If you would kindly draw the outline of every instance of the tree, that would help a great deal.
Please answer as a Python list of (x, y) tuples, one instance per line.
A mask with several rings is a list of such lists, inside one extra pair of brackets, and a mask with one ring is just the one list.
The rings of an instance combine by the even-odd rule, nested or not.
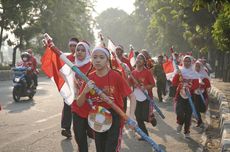
[(149, 35), (148, 38), (148, 42), (152, 42), (148, 45), (152, 45), (152, 46), (156, 52), (157, 53), (166, 53), (167, 49), (168, 51), (171, 46), (173, 46), (178, 50), (185, 52), (191, 50), (191, 48), (189, 44), (184, 37), (185, 29), (186, 25), (184, 21), (183, 20), (183, 16), (184, 14), (183, 9), (187, 3), (179, 1), (174, 1), (152, 0), (148, 0), (148, 6), (152, 16), (148, 31)]
[[(1, 38), (1, 43), (2, 45), (3, 35), (3, 31), (5, 30), (10, 32), (19, 40), (17, 43), (17, 40), (15, 41), (10, 40), (10, 38), (6, 39), (9, 45), (13, 45), (16, 47), (12, 50), (16, 51), (17, 49), (26, 45), (26, 41), (28, 38), (29, 40), (28, 35), (25, 34), (29, 28), (30, 30), (37, 18), (38, 12), (36, 8), (36, 2), (28, 0), (23, 0), (19, 1), (15, 0), (2, 0), (1, 3), (2, 9), (1, 20), (2, 18), (1, 24), (1, 35), (0, 40)], [(14, 57), (12, 61), (15, 61)]]
[(217, 18), (215, 24), (214, 22), (213, 28), (212, 35), (216, 43), (218, 48), (222, 51), (229, 51), (230, 47), (230, 3), (228, 3), (223, 6), (224, 7), (223, 10), (221, 10)]
[[(93, 22), (91, 14), (91, 9), (92, 5), (90, 1), (88, 0), (87, 1), (77, 0), (42, 0), (44, 2), (43, 3), (40, 7), (41, 12), (40, 15), (41, 16), (38, 24), (40, 28), (41, 32), (39, 33), (44, 33), (46, 32), (50, 34), (53, 38), (55, 42), (58, 47), (63, 50), (67, 50), (68, 48), (67, 41), (72, 37), (76, 37), (80, 39), (84, 39), (90, 42), (94, 41), (92, 26), (93, 26)], [(36, 43), (37, 42), (41, 42), (42, 36), (41, 34), (40, 36), (36, 37), (35, 43), (35, 45), (41, 43)], [(43, 48), (39, 47), (38, 45), (36, 46), (39, 50)]]
[(212, 57), (212, 61), (216, 62), (215, 63), (215, 76), (219, 78), (223, 78), (223, 82), (224, 81), (230, 82), (230, 66), (229, 68), (230, 62), (230, 51), (229, 53), (230, 45), (229, 43), (230, 41), (229, 31), (230, 27), (230, 18), (229, 20), (230, 10), (229, 6), (230, 4), (230, 0), (214, 0), (210, 1), (200, 0), (195, 0), (194, 3), (194, 9), (197, 10), (202, 10), (200, 9), (208, 8), (211, 13), (214, 14), (216, 20), (212, 27), (212, 39), (215, 41), (216, 45), (216, 54)]
[(147, 41), (149, 35), (148, 34), (148, 27), (150, 23), (151, 18), (151, 14), (149, 9), (148, 6), (148, 2), (145, 0), (136, 0), (134, 4), (135, 5), (135, 9), (133, 13), (131, 15), (134, 19), (135, 25), (134, 23), (135, 35), (136, 37), (134, 42), (135, 46), (139, 49), (144, 48), (150, 51), (150, 50), (154, 49), (152, 47)]
[[(13, 50), (16, 51), (18, 48), (22, 49), (31, 48), (35, 50), (39, 50), (43, 49), (41, 41), (44, 33), (47, 32), (53, 37), (57, 45), (62, 49), (67, 49), (67, 43), (70, 37), (77, 37), (80, 39), (84, 39), (92, 42), (94, 40), (92, 26), (93, 28), (93, 21), (91, 15), (92, 8), (92, 4), (90, 0), (85, 1), (79, 0), (27, 0), (1, 0), (1, 29), (0, 38), (1, 42), (6, 41), (11, 45), (15, 47)], [(9, 31), (15, 38), (15, 40), (10, 39), (10, 37), (6, 37), (4, 40), (4, 30)], [(38, 51), (36, 52), (41, 54), (44, 52)], [(13, 56), (17, 53), (15, 51)]]
[(100, 14), (96, 19), (96, 20), (98, 24), (97, 28), (101, 30), (104, 35), (109, 37), (113, 40), (116, 45), (120, 44), (126, 47), (126, 48), (133, 42), (134, 34), (134, 23), (133, 18), (128, 15), (127, 13), (122, 10), (117, 9), (113, 8), (109, 8)]

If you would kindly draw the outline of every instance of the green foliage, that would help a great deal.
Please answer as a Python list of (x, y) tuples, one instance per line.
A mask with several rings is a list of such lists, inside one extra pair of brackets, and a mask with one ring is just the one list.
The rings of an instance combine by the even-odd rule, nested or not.
[[(186, 31), (185, 27), (186, 27), (183, 21), (184, 12), (182, 8), (187, 6), (185, 2), (183, 1), (173, 1), (153, 0), (149, 0), (149, 8), (151, 12), (152, 16), (150, 24), (148, 28), (148, 33), (152, 33), (148, 35), (148, 42), (153, 42), (150, 44), (153, 48), (154, 54), (159, 53), (161, 53), (163, 49), (165, 54), (167, 49), (168, 51), (170, 47), (173, 46), (182, 51), (187, 51), (191, 50), (190, 46), (189, 45), (184, 38), (186, 34), (182, 34)], [(189, 31), (187, 31), (187, 37)]]
[(43, 32), (46, 32), (50, 34), (54, 39), (54, 40), (58, 47), (62, 49), (67, 49), (67, 43), (69, 39), (69, 38), (74, 37), (87, 40), (91, 42), (94, 40), (93, 37), (93, 32), (90, 24), (91, 24), (92, 20), (90, 12), (90, 1), (74, 0), (65, 0), (59, 1), (61, 0), (48, 0), (50, 1), (43, 0), (46, 4), (43, 9), (41, 13), (41, 19), (40, 24)]
[(120, 44), (122, 45), (127, 49), (129, 45), (133, 42), (133, 39), (135, 35), (134, 28), (135, 26), (133, 18), (131, 17), (125, 12), (123, 10), (119, 10), (114, 8), (110, 8), (101, 13), (96, 19), (98, 26), (97, 28), (101, 30), (101, 31), (105, 37), (110, 37), (116, 45)]
[[(67, 49), (67, 43), (70, 37), (77, 37), (80, 39), (84, 39), (92, 42), (94, 41), (92, 27), (93, 25), (91, 13), (92, 9), (92, 4), (90, 0), (82, 1), (84, 0), (19, 0), (1, 0), (2, 11), (1, 16), (2, 22), (1, 27), (5, 30), (9, 30), (16, 37), (16, 41), (12, 42), (12, 40), (6, 39), (10, 44), (15, 45), (19, 42), (23, 47), (25, 49), (29, 47), (41, 51), (36, 51), (41, 54), (42, 54), (41, 50), (43, 50), (41, 41), (42, 35), (46, 32), (50, 34), (54, 38), (55, 44), (62, 49)], [(2, 40), (3, 35), (1, 35)]]
[(131, 43), (137, 51), (144, 48), (149, 49), (150, 49), (148, 46), (148, 42), (146, 41), (148, 33), (147, 32), (151, 16), (147, 6), (147, 1), (140, 0), (136, 0), (134, 4), (136, 8), (134, 12), (130, 15), (121, 10), (115, 9), (108, 9), (100, 14), (96, 20), (98, 24), (98, 29), (100, 29), (105, 36), (109, 36), (113, 40), (115, 44), (123, 44), (126, 50)]
[(223, 51), (229, 51), (230, 47), (230, 4), (228, 3), (224, 5), (224, 9), (220, 12), (213, 27), (212, 35), (219, 49)]
[(201, 50), (208, 50), (203, 48), (213, 47), (211, 39), (210, 41), (211, 33), (211, 27), (215, 20), (214, 15), (206, 9), (204, 9), (194, 12), (192, 7), (193, 1), (187, 0), (173, 0), (169, 1), (159, 0), (148, 0), (148, 7), (151, 13), (151, 19), (150, 23), (148, 27), (147, 37), (147, 41), (151, 47), (153, 47), (155, 52), (162, 52), (162, 50), (168, 50), (172, 45), (178, 50), (184, 52), (191, 51), (195, 54), (198, 54), (197, 50), (203, 49)]

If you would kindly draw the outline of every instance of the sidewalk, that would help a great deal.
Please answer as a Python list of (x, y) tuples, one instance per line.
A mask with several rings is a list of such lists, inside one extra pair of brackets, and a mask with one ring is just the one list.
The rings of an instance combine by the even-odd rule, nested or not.
[(220, 125), (221, 133), (220, 131), (221, 142), (222, 152), (225, 152), (230, 151), (230, 83), (224, 82), (222, 80), (218, 79), (211, 79), (212, 89), (211, 87), (210, 94), (217, 98), (217, 100), (219, 103), (220, 121)]

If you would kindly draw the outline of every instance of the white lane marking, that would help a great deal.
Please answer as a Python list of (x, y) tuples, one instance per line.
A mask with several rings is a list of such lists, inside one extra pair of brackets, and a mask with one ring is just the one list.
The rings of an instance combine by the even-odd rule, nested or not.
[(35, 107), (34, 106), (31, 110), (39, 112), (43, 112), (43, 113), (47, 111), (43, 110), (42, 110)]
[(34, 123), (41, 123), (49, 120), (56, 117), (61, 116), (61, 113), (60, 113), (53, 115), (43, 119), (38, 120)]

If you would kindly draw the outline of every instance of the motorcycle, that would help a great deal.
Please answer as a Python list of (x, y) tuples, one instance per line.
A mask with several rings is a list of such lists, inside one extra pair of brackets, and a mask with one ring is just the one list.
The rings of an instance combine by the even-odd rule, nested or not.
[(28, 82), (29, 72), (31, 69), (32, 68), (22, 67), (17, 67), (12, 69), (13, 73), (13, 98), (15, 102), (19, 102), (21, 97), (25, 97), (28, 96), (30, 100), (32, 99), (36, 92), (36, 87), (33, 79), (31, 78), (30, 78), (31, 80), (30, 85)]

